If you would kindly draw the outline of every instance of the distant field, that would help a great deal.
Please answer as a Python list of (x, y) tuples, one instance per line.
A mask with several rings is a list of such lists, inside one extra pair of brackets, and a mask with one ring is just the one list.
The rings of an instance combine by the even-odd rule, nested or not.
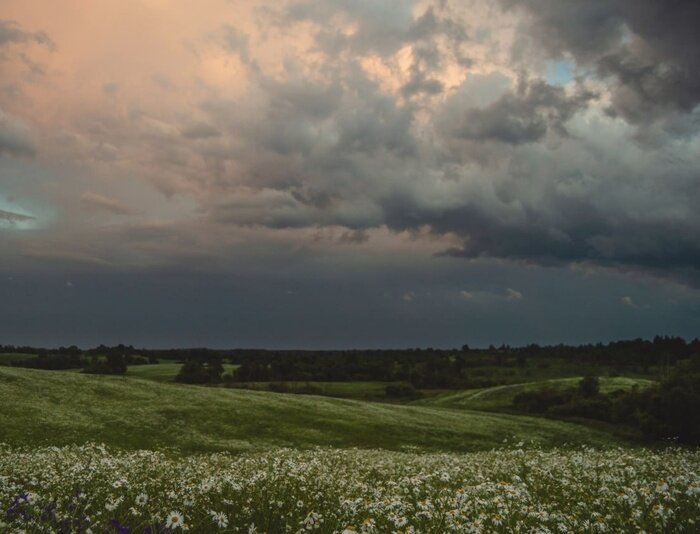
[[(498, 410), (510, 408), (514, 398), (517, 394), (527, 391), (549, 388), (558, 390), (576, 387), (582, 377), (573, 377), (545, 380), (512, 385), (498, 386), (490, 388), (477, 389), (446, 393), (431, 398), (414, 401), (418, 404), (475, 410)], [(600, 390), (603, 394), (618, 390), (628, 390), (635, 386), (646, 387), (654, 383), (652, 380), (640, 378), (614, 377), (599, 377)]]
[(607, 433), (577, 424), (516, 415), (466, 412), (438, 407), (384, 404), (306, 395), (295, 395), (162, 383), (129, 377), (112, 377), (0, 367), (0, 398), (4, 401), (0, 415), (0, 442), (29, 445), (61, 445), (93, 441), (124, 448), (154, 448), (171, 447), (178, 452), (233, 451), (256, 450), (279, 446), (304, 448), (318, 446), (464, 451), (488, 449), (499, 445), (504, 439), (530, 441), (550, 446), (567, 442), (600, 445), (618, 445), (621, 441)]
[[(140, 365), (129, 365), (127, 371), (127, 376), (162, 382), (173, 382), (183, 364), (175, 362), (175, 363), (168, 362), (166, 363)], [(224, 372), (229, 373), (236, 369), (239, 365), (224, 364)]]
[(19, 353), (0, 353), (0, 365), (4, 365), (9, 364), (13, 361), (20, 360), (26, 360), (37, 356), (33, 354)]
[(540, 359), (530, 358), (524, 366), (512, 366), (484, 365), (468, 366), (466, 370), (467, 375), (474, 381), (485, 380), (500, 384), (516, 384), (563, 378), (574, 378), (587, 375), (606, 376), (613, 374), (623, 374), (627, 376), (638, 376), (646, 378), (654, 378), (661, 375), (658, 369), (650, 367), (645, 374), (641, 374), (641, 368), (636, 371), (629, 369), (622, 371), (612, 366), (595, 364), (572, 360), (568, 358), (556, 358)]
[[(283, 384), (289, 388), (292, 393), (304, 392), (307, 387), (318, 389), (319, 395), (352, 399), (367, 400), (386, 400), (385, 390), (387, 385), (392, 384), (392, 382), (369, 382), (365, 381), (349, 382), (319, 382), (297, 381), (288, 381)], [(238, 389), (250, 389), (260, 391), (269, 391), (271, 385), (280, 384), (273, 382), (246, 382), (234, 384), (234, 387)]]

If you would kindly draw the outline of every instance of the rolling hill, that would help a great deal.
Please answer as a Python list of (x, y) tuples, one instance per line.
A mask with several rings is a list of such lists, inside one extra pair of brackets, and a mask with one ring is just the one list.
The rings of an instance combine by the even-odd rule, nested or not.
[(176, 452), (187, 453), (225, 450), (236, 451), (257, 450), (281, 446), (305, 448), (316, 446), (379, 448), (395, 450), (469, 451), (495, 447), (505, 439), (537, 442), (547, 446), (570, 442), (603, 445), (617, 444), (617, 439), (605, 432), (575, 424), (539, 418), (419, 405), (393, 405), (305, 395), (294, 395), (161, 383), (134, 378), (97, 376), (66, 372), (52, 372), (13, 368), (0, 368), (0, 398), (4, 407), (0, 414), (0, 441), (15, 445), (61, 445), (91, 441), (128, 449), (171, 448)]

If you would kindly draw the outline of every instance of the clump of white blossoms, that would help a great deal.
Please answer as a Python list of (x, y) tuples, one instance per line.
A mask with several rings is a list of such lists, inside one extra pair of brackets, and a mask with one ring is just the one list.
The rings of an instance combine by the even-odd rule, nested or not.
[(214, 454), (179, 458), (152, 451), (124, 452), (93, 445), (35, 449), (0, 446), (0, 532), (152, 532), (174, 531), (250, 533), (276, 532), (352, 534), (445, 532), (449, 533), (507, 531), (526, 532), (696, 532), (700, 526), (700, 450), (670, 448), (665, 451), (569, 449), (507, 449), (467, 454), (427, 454), (364, 450), (317, 449), (304, 451), (284, 449), (240, 455)]

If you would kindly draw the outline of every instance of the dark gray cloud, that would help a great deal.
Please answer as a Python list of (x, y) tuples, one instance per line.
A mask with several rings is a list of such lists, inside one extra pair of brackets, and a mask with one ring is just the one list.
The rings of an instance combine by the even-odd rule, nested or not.
[(700, 3), (694, 0), (612, 0), (604, 2), (543, 0), (501, 0), (508, 7), (518, 6), (527, 10), (531, 18), (530, 23), (523, 26), (528, 38), (539, 41), (551, 56), (560, 58), (569, 52), (581, 66), (594, 66), (599, 76), (615, 78), (612, 112), (643, 126), (651, 118), (671, 112), (691, 112), (700, 101), (700, 34), (697, 30), (697, 22), (700, 18)]
[[(236, 172), (223, 176), (218, 184), (224, 189), (244, 185), (259, 190), (274, 190), (285, 194), (278, 196), (265, 196), (274, 205), (261, 215), (268, 221), (270, 213), (277, 213), (282, 197), (286, 210), (295, 206), (306, 214), (301, 218), (294, 217), (294, 227), (308, 219), (310, 209), (320, 218), (317, 223), (327, 223), (333, 219), (327, 211), (343, 199), (354, 200), (365, 195), (372, 195), (372, 189), (379, 185), (381, 176), (388, 174), (393, 160), (415, 157), (418, 145), (413, 132), (414, 109), (409, 106), (401, 106), (381, 89), (358, 65), (340, 63), (329, 69), (326, 81), (313, 83), (306, 80), (291, 79), (283, 82), (264, 77), (260, 77), (255, 104), (246, 109), (224, 99), (210, 99), (202, 105), (212, 124), (227, 135), (236, 138), (235, 150), (224, 150), (216, 156), (222, 161), (235, 157)], [(338, 223), (355, 227), (353, 220), (365, 217), (351, 207)], [(217, 204), (224, 200), (219, 196)]]
[[(586, 177), (573, 175), (568, 181), (556, 177), (560, 169), (545, 170), (548, 162), (526, 168), (527, 157), (522, 157), (506, 177), (492, 176), (499, 184), (488, 194), (474, 190), (471, 200), (468, 194), (437, 205), (426, 203), (419, 198), (402, 195), (386, 198), (383, 203), (385, 221), (390, 228), (401, 231), (429, 226), (435, 234), (452, 234), (462, 238), (462, 245), (444, 251), (443, 255), (466, 258), (499, 258), (533, 264), (555, 266), (588, 263), (617, 269), (643, 271), (660, 276), (669, 276), (700, 288), (700, 218), (694, 212), (693, 206), (700, 201), (698, 190), (687, 191), (685, 185), (698, 180), (691, 174), (682, 180), (683, 169), (674, 170), (677, 174), (655, 198), (643, 190), (657, 179), (656, 169), (651, 169), (646, 177), (640, 166), (631, 182), (617, 178), (588, 187)], [(605, 172), (621, 172), (607, 162), (600, 167)], [(641, 194), (632, 192), (636, 182), (642, 189)], [(557, 158), (567, 157), (564, 150)]]
[(448, 134), (458, 138), (481, 142), (496, 141), (510, 144), (529, 143), (541, 140), (551, 128), (561, 135), (567, 135), (565, 124), (574, 114), (583, 109), (594, 96), (590, 91), (582, 90), (571, 96), (567, 95), (564, 88), (550, 85), (539, 79), (529, 81), (522, 78), (515, 88), (485, 107), (472, 107), (460, 112), (459, 108), (464, 106), (458, 100), (465, 95), (456, 93), (444, 108), (443, 127)]
[(36, 218), (32, 216), (22, 214), (4, 210), (0, 209), (0, 220), (7, 223), (14, 224), (21, 222), (36, 220)]
[[(421, 19), (427, 30), (411, 31), (417, 21), (406, 15), (395, 43), (420, 35), (414, 43), (409, 81), (399, 90), (405, 102), (387, 93), (353, 60), (334, 58), (321, 66), (322, 80), (305, 78), (271, 79), (256, 71), (257, 93), (250, 112), (222, 99), (210, 99), (202, 106), (213, 126), (229, 137), (245, 130), (245, 139), (237, 138), (235, 152), (224, 152), (219, 157), (236, 159), (236, 174), (224, 174), (218, 184), (224, 189), (204, 211), (217, 224), (260, 226), (276, 229), (340, 226), (359, 233), (384, 225), (395, 231), (415, 231), (428, 226), (435, 235), (452, 235), (462, 240), (462, 245), (443, 252), (448, 257), (497, 258), (543, 265), (595, 264), (625, 270), (643, 270), (663, 275), (673, 274), (694, 285), (700, 258), (699, 221), (691, 208), (699, 199), (693, 156), (672, 156), (669, 147), (652, 148), (635, 163), (627, 155), (636, 152), (634, 134), (612, 126), (614, 122), (602, 114), (595, 83), (579, 80), (565, 87), (548, 83), (533, 73), (523, 72), (515, 82), (503, 74), (470, 75), (439, 104), (425, 108), (410, 100), (414, 95), (437, 95), (448, 90), (430, 75), (442, 64), (444, 51), (423, 37), (431, 35), (438, 19), (431, 9)], [(602, 25), (600, 42), (586, 53), (574, 34), (571, 45), (583, 60), (598, 64), (606, 51), (624, 39), (618, 19)], [(292, 10), (297, 19), (329, 20), (339, 12), (351, 13), (362, 24), (374, 24), (361, 8), (331, 3), (320, 13)], [(598, 21), (608, 12), (590, 9), (582, 18)], [(559, 42), (556, 33), (542, 37), (544, 43)], [(416, 124), (417, 113), (427, 113), (427, 123)], [(322, 31), (317, 36), (320, 48), (327, 45)]]

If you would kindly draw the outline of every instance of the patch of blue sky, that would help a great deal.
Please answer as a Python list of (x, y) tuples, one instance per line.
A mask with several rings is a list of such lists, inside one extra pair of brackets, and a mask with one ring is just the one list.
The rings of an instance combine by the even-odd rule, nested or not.
[(547, 82), (554, 85), (565, 85), (572, 81), (574, 77), (574, 68), (572, 64), (568, 62), (548, 62), (545, 69), (544, 77)]
[(40, 180), (54, 180), (55, 174), (37, 162), (18, 158), (3, 158), (0, 162), (0, 230), (8, 229), (15, 230), (28, 230), (47, 227), (55, 220), (56, 214), (49, 196), (42, 188), (36, 186)]
[(0, 197), (0, 228), (9, 228), (19, 230), (31, 229), (38, 227), (38, 219), (33, 214), (14, 203)]

